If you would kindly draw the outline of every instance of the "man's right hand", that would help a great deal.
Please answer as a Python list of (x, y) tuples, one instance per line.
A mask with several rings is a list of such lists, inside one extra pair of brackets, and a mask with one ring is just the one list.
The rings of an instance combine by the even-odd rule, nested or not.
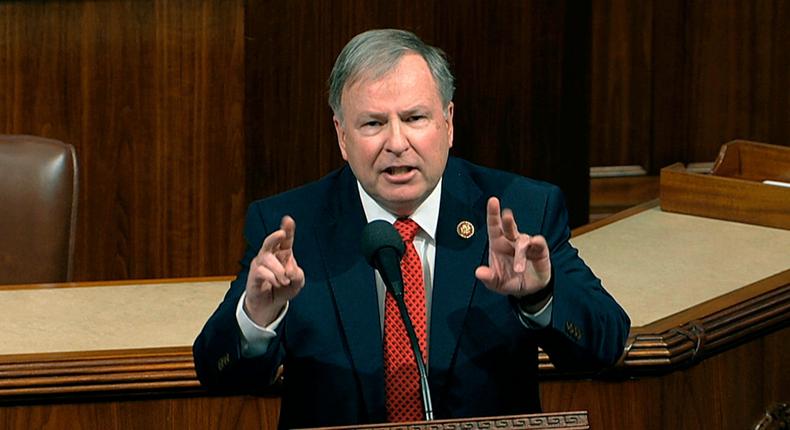
[(247, 280), (244, 309), (253, 322), (261, 326), (267, 326), (275, 320), (287, 302), (298, 294), (305, 284), (305, 278), (303, 270), (299, 267), (293, 254), (293, 244), (295, 232), (295, 221), (289, 216), (284, 216), (281, 221), (280, 229), (266, 237), (257, 256), (251, 262)]

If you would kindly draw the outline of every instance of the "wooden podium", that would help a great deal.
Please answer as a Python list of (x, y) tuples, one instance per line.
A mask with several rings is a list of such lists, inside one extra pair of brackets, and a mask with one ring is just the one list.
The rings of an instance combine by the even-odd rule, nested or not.
[[(424, 423), (402, 428), (576, 428), (611, 429), (743, 429), (752, 427), (771, 403), (790, 400), (790, 233), (787, 229), (671, 212), (653, 202), (575, 231), (572, 243), (632, 318), (633, 326), (624, 355), (617, 367), (601, 375), (566, 375), (556, 371), (547, 355), (540, 353), (542, 403), (545, 415)], [(275, 392), (253, 396), (207, 394), (196, 381), (191, 354), (191, 343), (228, 288), (229, 278), (219, 278), (8, 286), (0, 288), (0, 428), (143, 428), (147, 429), (216, 428), (276, 428), (280, 401)]]

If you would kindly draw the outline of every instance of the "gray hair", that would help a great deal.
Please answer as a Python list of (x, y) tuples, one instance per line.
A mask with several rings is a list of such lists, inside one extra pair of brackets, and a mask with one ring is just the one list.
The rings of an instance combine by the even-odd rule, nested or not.
[(446, 116), (447, 107), (452, 100), (455, 88), (454, 79), (444, 52), (438, 48), (425, 44), (419, 37), (408, 31), (392, 29), (369, 30), (357, 35), (343, 48), (336, 61), (329, 77), (329, 104), (336, 116), (343, 121), (341, 105), (342, 92), (344, 88), (353, 84), (363, 78), (376, 80), (394, 69), (403, 56), (410, 53), (419, 54), (425, 60), (437, 86)]

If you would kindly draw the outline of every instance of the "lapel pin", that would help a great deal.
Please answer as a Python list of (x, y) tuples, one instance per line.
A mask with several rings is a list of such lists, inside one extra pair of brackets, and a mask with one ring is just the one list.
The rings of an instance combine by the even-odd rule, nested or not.
[(464, 239), (468, 239), (474, 235), (474, 227), (472, 223), (468, 221), (464, 220), (459, 222), (457, 226), (457, 234)]

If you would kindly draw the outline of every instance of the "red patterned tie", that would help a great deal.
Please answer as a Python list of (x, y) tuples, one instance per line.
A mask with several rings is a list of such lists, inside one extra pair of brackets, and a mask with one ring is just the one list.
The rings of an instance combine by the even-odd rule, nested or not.
[[(394, 298), (388, 292), (385, 303), (384, 350), (385, 382), (388, 422), (417, 421), (423, 419), (418, 370), (406, 331)], [(417, 336), (424, 361), (426, 358), (426, 306), (422, 264), (412, 241), (420, 228), (412, 219), (397, 219), (394, 225), (405, 242), (406, 248), (401, 264), (403, 278), (405, 303)]]

